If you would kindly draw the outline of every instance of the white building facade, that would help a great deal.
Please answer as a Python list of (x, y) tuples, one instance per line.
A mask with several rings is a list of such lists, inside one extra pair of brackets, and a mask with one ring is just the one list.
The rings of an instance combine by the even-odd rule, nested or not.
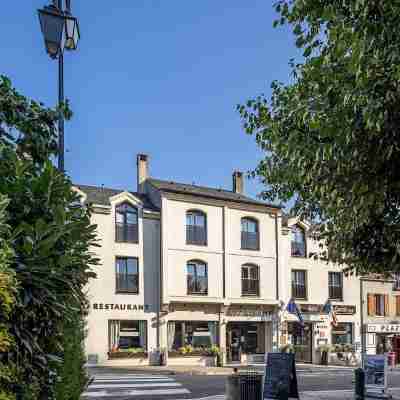
[[(315, 257), (319, 252), (319, 245), (312, 237), (309, 226), (294, 219), (285, 219), (279, 207), (252, 199), (243, 194), (243, 175), (239, 172), (233, 173), (233, 187), (231, 191), (165, 181), (149, 177), (148, 156), (139, 153), (137, 157), (137, 192), (76, 185), (83, 202), (93, 207), (92, 222), (96, 224), (100, 245), (92, 250), (100, 257), (100, 265), (95, 268), (97, 278), (90, 281), (88, 295), (90, 303), (86, 349), (89, 361), (101, 364), (120, 362), (134, 365), (151, 363), (154, 355), (161, 350), (164, 363), (206, 365), (218, 347), (221, 355), (220, 362), (225, 364), (262, 361), (266, 352), (295, 348), (297, 361), (319, 363), (321, 359), (321, 349), (326, 345), (350, 346), (357, 351), (361, 351), (360, 284), (358, 277), (344, 275), (340, 267)], [(284, 311), (290, 300), (294, 300), (305, 320), (302, 328), (296, 315)], [(332, 305), (338, 322), (333, 325), (332, 316), (326, 313), (323, 306), (329, 301)], [(369, 322), (371, 330), (376, 320), (369, 320), (366, 313), (364, 330)], [(341, 363), (340, 359), (332, 353), (330, 362)], [(362, 302), (366, 308), (367, 291)]]

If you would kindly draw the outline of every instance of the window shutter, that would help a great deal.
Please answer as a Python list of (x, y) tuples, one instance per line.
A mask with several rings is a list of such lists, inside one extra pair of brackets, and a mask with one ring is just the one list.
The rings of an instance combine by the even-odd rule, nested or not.
[(375, 295), (373, 294), (368, 294), (367, 297), (367, 312), (369, 316), (374, 316), (375, 314)]
[(397, 300), (396, 296), (394, 296), (389, 299), (389, 312), (391, 316), (396, 316), (397, 314)]
[(384, 296), (384, 314), (385, 316), (389, 315), (389, 296), (390, 295), (386, 294)]
[(396, 304), (396, 316), (400, 316), (400, 296), (395, 296)]

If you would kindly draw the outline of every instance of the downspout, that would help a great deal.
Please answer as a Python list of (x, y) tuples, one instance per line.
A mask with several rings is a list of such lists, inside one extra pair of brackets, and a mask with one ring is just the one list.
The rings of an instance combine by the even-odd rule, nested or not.
[(279, 251), (278, 232), (278, 216), (279, 215), (275, 214), (275, 237), (276, 257), (276, 300), (279, 301)]
[(363, 296), (364, 298), (363, 291), (363, 280), (361, 275), (360, 280), (360, 324), (361, 344), (361, 367), (364, 368), (364, 356), (366, 352), (366, 332), (364, 332), (364, 316), (363, 312), (364, 310), (364, 306), (363, 308), (364, 301)]
[(223, 222), (222, 231), (223, 239), (222, 243), (223, 249), (223, 271), (222, 269), (223, 277), (223, 297), (225, 300), (226, 294), (226, 281), (225, 283), (226, 277), (226, 241), (225, 214), (225, 207), (223, 207), (222, 210), (222, 224)]

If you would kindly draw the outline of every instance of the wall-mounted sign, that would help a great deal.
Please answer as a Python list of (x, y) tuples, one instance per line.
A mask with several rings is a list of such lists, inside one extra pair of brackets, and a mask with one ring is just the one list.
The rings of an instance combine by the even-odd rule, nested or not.
[(356, 306), (352, 305), (334, 305), (333, 308), (336, 314), (341, 315), (352, 315), (356, 313)]
[(366, 331), (370, 333), (400, 333), (400, 324), (367, 324), (366, 327)]
[(93, 303), (92, 307), (93, 307), (94, 310), (103, 310), (107, 311), (114, 310), (137, 311), (147, 311), (150, 309), (150, 305), (146, 304), (132, 304), (100, 303)]
[(226, 313), (226, 316), (237, 317), (256, 317), (264, 319), (268, 321), (272, 319), (274, 313), (271, 311), (267, 311), (254, 309), (240, 308), (231, 308), (233, 309), (228, 309)]
[(299, 304), (300, 310), (301, 312), (306, 313), (321, 313), (323, 305), (321, 304)]

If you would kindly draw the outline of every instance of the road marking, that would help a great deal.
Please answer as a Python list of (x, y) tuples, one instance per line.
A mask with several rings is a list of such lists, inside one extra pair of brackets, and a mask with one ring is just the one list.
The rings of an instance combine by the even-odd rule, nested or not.
[(119, 388), (132, 388), (153, 387), (179, 387), (182, 385), (181, 384), (173, 382), (169, 383), (138, 383), (128, 384), (124, 383), (124, 384), (119, 383), (103, 384), (97, 384), (95, 383), (90, 386), (90, 388), (95, 389)]
[(173, 395), (188, 394), (191, 392), (186, 389), (157, 389), (155, 390), (137, 390), (118, 392), (111, 392), (103, 391), (87, 392), (83, 393), (82, 397), (116, 397), (121, 396), (125, 397), (130, 396), (158, 396)]
[(124, 383), (124, 382), (128, 383), (134, 381), (139, 381), (148, 382), (146, 381), (155, 382), (173, 382), (174, 380), (170, 378), (136, 378), (110, 379), (112, 378), (106, 379), (100, 378), (96, 378), (95, 377), (94, 382), (119, 382)]

